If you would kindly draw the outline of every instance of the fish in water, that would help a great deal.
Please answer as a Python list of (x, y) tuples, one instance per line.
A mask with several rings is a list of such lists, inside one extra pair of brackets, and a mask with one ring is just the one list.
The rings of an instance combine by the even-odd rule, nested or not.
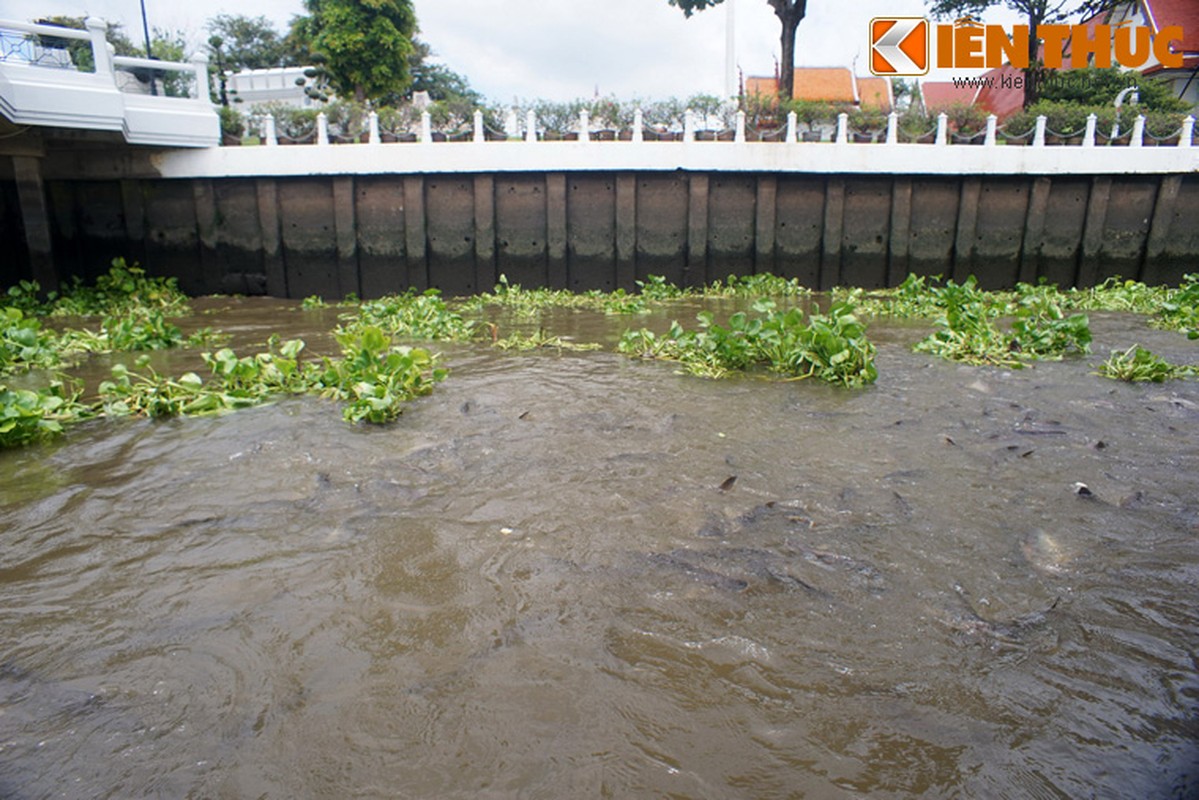
[(1026, 535), (1020, 543), (1020, 550), (1025, 560), (1036, 572), (1051, 575), (1059, 575), (1067, 572), (1070, 564), (1076, 558), (1076, 553), (1063, 542), (1062, 538), (1038, 529)]
[(739, 547), (724, 547), (704, 550), (681, 548), (665, 553), (651, 553), (645, 557), (647, 562), (654, 567), (683, 575), (704, 585), (727, 592), (738, 593), (752, 588), (781, 589), (785, 591), (799, 590), (823, 600), (832, 600), (832, 595), (795, 575), (793, 559), (766, 549)]
[(1030, 639), (1036, 634), (1046, 630), (1050, 615), (1060, 603), (1060, 597), (1056, 598), (1046, 608), (1028, 613), (1009, 620), (988, 620), (978, 613), (966, 590), (958, 583), (953, 587), (961, 602), (964, 611), (945, 620), (949, 628), (956, 633), (970, 639), (980, 639), (988, 642), (994, 650), (1003, 646), (1014, 647), (1025, 647)]

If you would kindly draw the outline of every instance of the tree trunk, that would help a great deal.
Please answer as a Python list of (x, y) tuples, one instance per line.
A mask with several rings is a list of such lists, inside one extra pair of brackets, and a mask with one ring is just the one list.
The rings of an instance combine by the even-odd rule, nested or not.
[(1023, 106), (1025, 110), (1037, 101), (1039, 94), (1039, 84), (1044, 74), (1044, 67), (1043, 60), (1038, 57), (1039, 43), (1038, 27), (1045, 21), (1043, 15), (1037, 14), (1035, 10), (1030, 10), (1029, 19), (1029, 67), (1025, 71), (1025, 80)]
[(781, 26), (781, 53), (779, 89), (780, 97), (784, 100), (792, 100), (794, 92), (794, 70), (796, 33), (798, 26), (806, 14), (806, 0), (767, 0), (780, 20)]

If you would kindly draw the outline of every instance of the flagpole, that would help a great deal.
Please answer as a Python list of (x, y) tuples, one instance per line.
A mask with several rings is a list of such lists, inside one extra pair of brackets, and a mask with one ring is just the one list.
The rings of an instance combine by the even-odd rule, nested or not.
[(726, 8), (726, 48), (725, 71), (725, 98), (732, 98), (738, 94), (736, 82), (735, 8), (735, 0), (725, 0)]

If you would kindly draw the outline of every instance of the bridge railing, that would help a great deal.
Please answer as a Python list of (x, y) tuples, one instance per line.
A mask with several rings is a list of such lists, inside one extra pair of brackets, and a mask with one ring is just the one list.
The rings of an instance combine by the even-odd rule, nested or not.
[[(201, 52), (185, 63), (114, 55), (113, 48), (106, 40), (107, 26), (103, 20), (88, 17), (85, 30), (0, 19), (0, 112), (16, 124), (118, 131), (132, 144), (208, 146), (219, 142), (219, 121), (208, 94), (208, 57)], [(191, 96), (165, 96), (156, 94), (162, 77), (178, 92)]]

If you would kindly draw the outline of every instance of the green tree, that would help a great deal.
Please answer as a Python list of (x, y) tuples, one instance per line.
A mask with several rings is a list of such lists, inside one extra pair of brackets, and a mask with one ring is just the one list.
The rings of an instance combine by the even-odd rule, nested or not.
[(229, 73), (251, 69), (261, 69), (294, 65), (291, 53), (283, 38), (266, 17), (262, 16), (254, 18), (242, 15), (221, 14), (209, 20), (207, 27), (211, 35), (208, 40), (211, 73), (217, 76), (218, 83), (215, 100), (223, 106), (229, 106), (227, 83)]
[(414, 48), (409, 64), (409, 71), (413, 81), (408, 91), (408, 96), (415, 92), (426, 91), (433, 101), (467, 100), (482, 106), (484, 97), (471, 88), (467, 78), (455, 72), (446, 66), (432, 61), (433, 51), (427, 43), (414, 38)]
[[(767, 0), (781, 24), (781, 70), (779, 93), (784, 100), (792, 100), (794, 88), (794, 74), (795, 46), (797, 29), (806, 14), (807, 0)], [(694, 13), (722, 3), (724, 0), (667, 0), (671, 5), (680, 8), (688, 18)]]
[(409, 61), (414, 51), (413, 39), (416, 29), (416, 19), (411, 0), (304, 0), (309, 15), (293, 19), (290, 41), (293, 53), (310, 55), (303, 61), (318, 65), (326, 74), (329, 84), (342, 97), (351, 97), (359, 102), (405, 91), (411, 83)]
[(964, 16), (977, 17), (993, 6), (1003, 6), (1018, 13), (1025, 18), (1029, 27), (1028, 44), (1030, 63), (1024, 83), (1024, 103), (1025, 109), (1038, 99), (1041, 80), (1044, 73), (1043, 66), (1037, 62), (1036, 56), (1040, 43), (1039, 26), (1061, 23), (1077, 15), (1089, 16), (1113, 6), (1117, 0), (927, 0), (931, 14), (941, 19), (956, 18)]
[(265, 16), (251, 17), (243, 15), (220, 14), (210, 19), (206, 26), (212, 37), (220, 39), (222, 55), (229, 69), (235, 70), (268, 68), (295, 65), (290, 60), (290, 54), (282, 36)]

